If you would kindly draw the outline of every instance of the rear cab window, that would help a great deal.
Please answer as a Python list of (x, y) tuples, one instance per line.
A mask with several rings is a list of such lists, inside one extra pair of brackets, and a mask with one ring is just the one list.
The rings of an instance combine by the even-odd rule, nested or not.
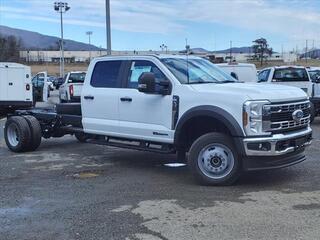
[(120, 60), (111, 60), (107, 61), (100, 61), (95, 64), (92, 74), (90, 82), (91, 86), (97, 88), (120, 88), (121, 86), (121, 78), (120, 80), (121, 67), (124, 61)]
[(308, 82), (309, 80), (308, 74), (305, 68), (282, 68), (280, 69), (275, 69), (272, 81), (275, 82)]
[(85, 72), (82, 72), (78, 73), (70, 73), (68, 80), (68, 83), (82, 83), (84, 82), (86, 73)]

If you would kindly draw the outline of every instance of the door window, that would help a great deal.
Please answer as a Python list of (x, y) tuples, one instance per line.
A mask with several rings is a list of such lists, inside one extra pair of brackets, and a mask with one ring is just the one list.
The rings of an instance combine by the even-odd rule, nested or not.
[(44, 85), (44, 78), (45, 78), (44, 74), (41, 73), (40, 75), (40, 73), (38, 74), (32, 78), (32, 83), (34, 87), (43, 87)]
[(138, 88), (138, 80), (140, 76), (144, 73), (149, 72), (154, 73), (156, 82), (158, 82), (166, 80), (166, 78), (165, 76), (157, 66), (153, 63), (149, 61), (141, 60), (136, 60), (138, 61), (133, 61), (132, 60), (129, 74), (127, 87), (130, 88)]
[(90, 84), (94, 87), (99, 88), (119, 88), (120, 86), (120, 82), (119, 78), (120, 70), (122, 63), (122, 61), (99, 61), (101, 62), (97, 62), (94, 68), (92, 75)]
[(265, 70), (259, 73), (258, 78), (258, 82), (267, 82), (269, 77), (270, 71), (270, 69), (266, 70)]

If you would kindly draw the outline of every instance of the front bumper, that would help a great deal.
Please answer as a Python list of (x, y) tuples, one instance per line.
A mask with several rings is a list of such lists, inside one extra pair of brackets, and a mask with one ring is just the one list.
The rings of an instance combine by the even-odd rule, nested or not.
[(264, 137), (244, 138), (243, 143), (246, 156), (280, 156), (295, 152), (300, 149), (304, 149), (307, 146), (311, 144), (312, 135), (312, 131), (310, 127), (302, 131), (301, 130), (293, 132), (287, 133), (275, 134), (269, 137)]

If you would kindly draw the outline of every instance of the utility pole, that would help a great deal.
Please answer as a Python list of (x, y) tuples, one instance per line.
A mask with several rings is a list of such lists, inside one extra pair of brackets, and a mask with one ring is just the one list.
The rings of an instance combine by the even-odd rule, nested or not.
[(61, 31), (60, 48), (60, 77), (64, 77), (64, 50), (63, 25), (63, 16), (62, 14), (68, 11), (70, 8), (68, 5), (68, 3), (62, 2), (55, 2), (54, 5), (54, 10), (60, 13), (60, 25)]
[(110, 13), (110, 0), (106, 0), (105, 4), (106, 6), (106, 43), (107, 51), (107, 55), (111, 55), (111, 24), (110, 20), (111, 22)]
[(312, 50), (313, 49), (314, 51), (315, 45), (315, 40), (313, 40)]
[(308, 40), (306, 40), (306, 45), (305, 58), (307, 64), (307, 59), (308, 45)]
[(232, 41), (230, 41), (230, 59), (229, 61), (231, 64), (232, 60)]
[(87, 30), (86, 35), (88, 35), (89, 39), (89, 49), (90, 47), (89, 52), (89, 63), (91, 60), (91, 36), (93, 32), (92, 31), (88, 31)]

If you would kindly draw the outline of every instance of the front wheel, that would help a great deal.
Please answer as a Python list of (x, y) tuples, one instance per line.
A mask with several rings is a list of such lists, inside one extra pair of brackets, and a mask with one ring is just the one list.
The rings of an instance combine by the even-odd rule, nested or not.
[(205, 185), (229, 185), (233, 183), (237, 180), (240, 175), (241, 169), (241, 160), (234, 146), (233, 140), (229, 136), (219, 133), (208, 133), (198, 138), (192, 145), (189, 152), (189, 157), (188, 161), (192, 172), (197, 181)]

